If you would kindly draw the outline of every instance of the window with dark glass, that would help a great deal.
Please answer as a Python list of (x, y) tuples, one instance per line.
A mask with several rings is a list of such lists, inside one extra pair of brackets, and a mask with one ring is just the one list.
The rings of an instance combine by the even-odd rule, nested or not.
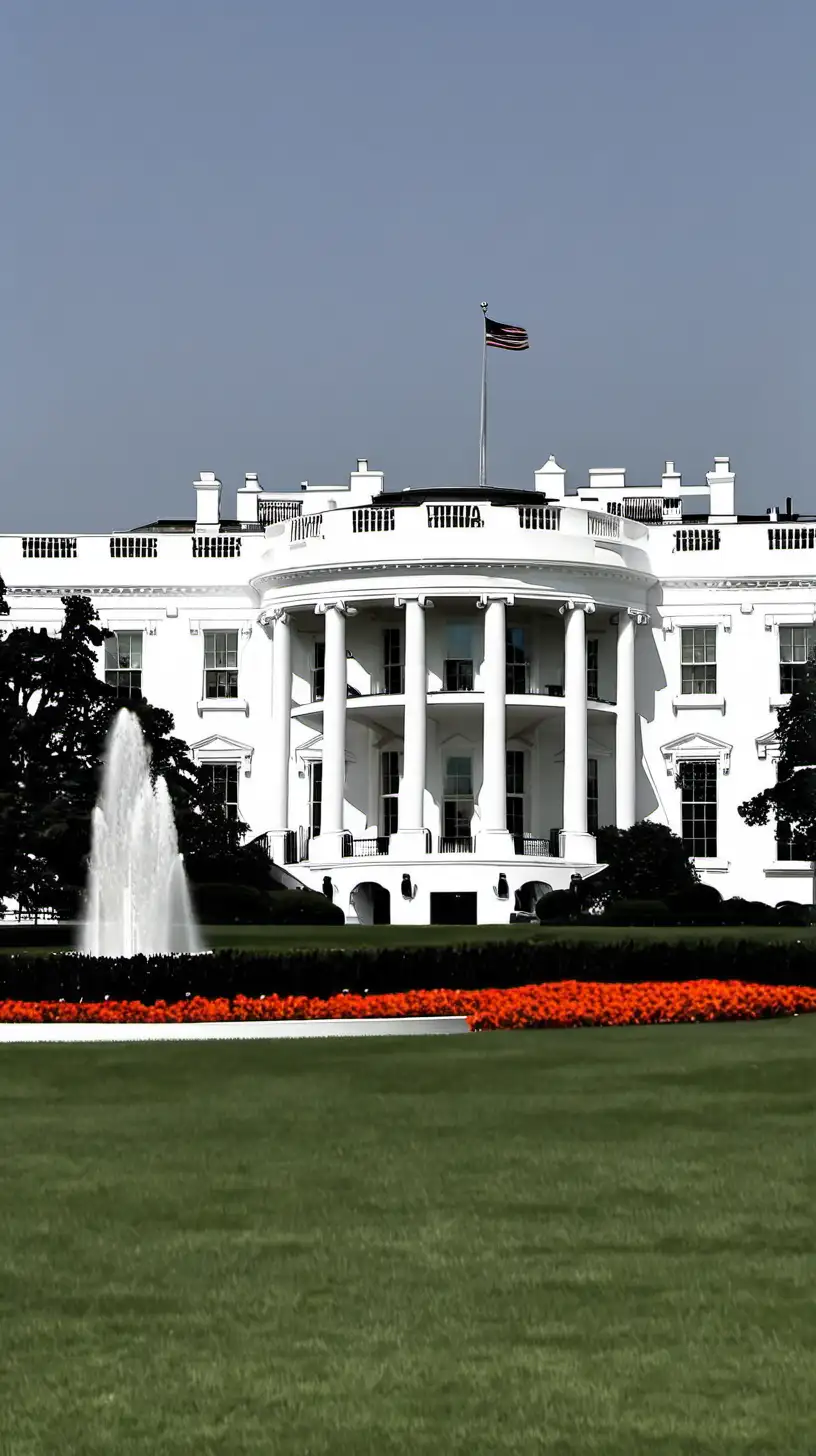
[(383, 633), (383, 650), (384, 688), (386, 694), (402, 694), (404, 690), (404, 667), (402, 645), (402, 631), (398, 628), (386, 628)]
[(233, 699), (238, 697), (238, 631), (204, 631), (204, 699)]
[(587, 832), (593, 835), (597, 835), (599, 822), (598, 769), (598, 760), (590, 757), (587, 764)]
[(685, 695), (708, 694), (717, 694), (716, 644), (716, 627), (690, 627), (681, 629), (681, 693)]
[(807, 839), (804, 833), (795, 829), (790, 823), (778, 822), (776, 828), (776, 858), (781, 861), (802, 860), (811, 860), (808, 851)]
[(142, 672), (142, 632), (124, 631), (114, 633), (105, 640), (105, 683), (114, 689), (118, 698), (125, 699), (141, 696)]
[(586, 657), (587, 661), (586, 680), (587, 699), (592, 700), (598, 700), (598, 681), (599, 640), (595, 638), (588, 638), (586, 645)]
[(682, 837), (685, 849), (690, 856), (714, 858), (717, 854), (717, 760), (695, 760), (680, 763), (680, 780), (682, 803)]
[(398, 752), (389, 750), (381, 753), (381, 802), (380, 833), (385, 836), (396, 834), (398, 830), (399, 756)]
[(506, 693), (511, 694), (526, 694), (529, 689), (529, 666), (526, 649), (525, 630), (522, 626), (512, 625), (506, 629)]
[(227, 818), (234, 819), (238, 817), (238, 763), (216, 763), (204, 764), (204, 772), (217, 798), (223, 806)]
[(325, 641), (315, 641), (313, 653), (312, 680), (312, 701), (319, 701), (324, 698), (325, 676)]
[(816, 657), (816, 627), (808, 626), (779, 626), (780, 692), (786, 694), (792, 692), (803, 683), (807, 664)]
[(506, 801), (507, 831), (513, 835), (524, 835), (524, 755), (523, 751), (509, 750), (506, 754)]
[(312, 762), (309, 769), (310, 803), (310, 832), (313, 837), (319, 836), (321, 831), (322, 807), (322, 788), (323, 766), (322, 761), (317, 760)]
[(462, 755), (451, 755), (446, 758), (443, 791), (443, 838), (459, 840), (469, 838), (471, 834), (471, 823), (474, 809), (472, 763), (470, 756)]
[(472, 691), (474, 678), (473, 665), (473, 627), (467, 623), (449, 623), (447, 629), (447, 654), (444, 664), (444, 674), (443, 678), (445, 690), (453, 692)]

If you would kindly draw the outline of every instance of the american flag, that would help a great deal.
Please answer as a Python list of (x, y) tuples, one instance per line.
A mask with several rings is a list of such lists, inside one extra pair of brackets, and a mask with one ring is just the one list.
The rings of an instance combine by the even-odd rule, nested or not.
[(486, 341), (487, 345), (507, 350), (518, 351), (530, 348), (527, 331), (520, 327), (498, 323), (485, 316)]

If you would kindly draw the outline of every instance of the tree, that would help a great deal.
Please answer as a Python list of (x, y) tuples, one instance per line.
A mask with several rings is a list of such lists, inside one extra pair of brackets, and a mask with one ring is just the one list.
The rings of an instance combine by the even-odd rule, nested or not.
[[(800, 840), (802, 857), (812, 860), (816, 879), (816, 662), (812, 658), (806, 666), (801, 681), (795, 685), (788, 704), (779, 709), (777, 735), (779, 750), (776, 782), (739, 806), (738, 811), (748, 826), (765, 825), (773, 814), (777, 824), (787, 825)], [(816, 881), (813, 894), (816, 900)]]
[[(0, 883), (0, 897), (14, 896), (29, 914), (46, 905), (64, 916), (74, 913), (85, 880), (92, 810), (99, 791), (101, 761), (110, 724), (123, 704), (97, 674), (98, 651), (107, 636), (88, 597), (73, 595), (63, 598), (64, 621), (56, 636), (23, 627), (11, 631), (0, 644), (0, 855), (8, 867)], [(257, 879), (262, 855), (239, 849), (246, 825), (228, 818), (182, 740), (173, 736), (173, 716), (138, 697), (126, 704), (139, 718), (150, 748), (153, 774), (165, 777), (173, 803), (181, 849), (193, 877), (210, 878), (212, 865), (217, 864), (220, 878)]]
[(626, 830), (611, 825), (600, 829), (597, 836), (598, 858), (607, 865), (599, 874), (584, 881), (581, 897), (586, 901), (598, 903), (621, 899), (641, 899), (658, 900), (687, 890), (698, 883), (698, 877), (680, 838), (664, 825), (643, 819)]

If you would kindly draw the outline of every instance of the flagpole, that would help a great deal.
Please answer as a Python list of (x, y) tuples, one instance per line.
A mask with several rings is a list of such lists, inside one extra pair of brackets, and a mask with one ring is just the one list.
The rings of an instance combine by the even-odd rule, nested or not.
[(480, 433), (479, 482), (480, 489), (486, 487), (487, 481), (487, 393), (486, 312), (488, 305), (485, 301), (481, 305), (484, 321), (481, 400)]

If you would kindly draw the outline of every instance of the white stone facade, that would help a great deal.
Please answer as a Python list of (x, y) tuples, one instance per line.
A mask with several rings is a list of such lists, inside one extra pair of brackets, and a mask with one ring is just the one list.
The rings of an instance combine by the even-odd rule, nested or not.
[(591, 471), (589, 486), (567, 494), (564, 471), (552, 460), (534, 475), (534, 491), (418, 489), (389, 494), (381, 474), (360, 460), (346, 485), (270, 494), (248, 475), (227, 518), (219, 480), (206, 472), (196, 481), (196, 519), (159, 522), (112, 535), (0, 537), (0, 566), (12, 614), (2, 625), (59, 626), (61, 594), (88, 593), (114, 638), (98, 666), (125, 694), (133, 686), (173, 714), (177, 731), (256, 835), (307, 884), (330, 890), (350, 919), (419, 923), (447, 918), (499, 923), (531, 905), (542, 884), (558, 888), (596, 869), (595, 827), (653, 818), (684, 834), (703, 878), (724, 892), (769, 901), (811, 899), (811, 868), (768, 828), (746, 828), (738, 804), (773, 780), (776, 711), (816, 639), (816, 523), (774, 509), (763, 517), (736, 516), (734, 472), (722, 457), (701, 486), (686, 486), (670, 462), (654, 488), (629, 489), (622, 470)]

